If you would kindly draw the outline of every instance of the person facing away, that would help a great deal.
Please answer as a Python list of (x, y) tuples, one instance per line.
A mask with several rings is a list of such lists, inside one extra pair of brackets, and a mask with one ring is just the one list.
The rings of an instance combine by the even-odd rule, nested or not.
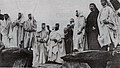
[(73, 52), (73, 31), (71, 26), (70, 25), (69, 23), (67, 26), (68, 27), (64, 29), (64, 33), (65, 39), (64, 40), (65, 42), (65, 46), (66, 54), (69, 54)]
[(78, 9), (76, 12), (76, 17), (77, 17), (75, 21), (75, 24), (73, 34), (73, 49), (75, 52), (78, 51), (80, 52), (83, 51), (85, 46), (84, 45), (85, 40), (84, 42), (85, 38), (84, 40), (85, 28), (84, 30), (86, 23), (85, 22), (85, 18), (82, 14), (78, 12)]
[(34, 47), (33, 52), (33, 66), (36, 67), (40, 66), (40, 65), (45, 63), (47, 58), (46, 59), (47, 53), (47, 48), (46, 48), (48, 40), (48, 35), (49, 35), (47, 30), (46, 29), (46, 24), (44, 23), (41, 24), (42, 30), (38, 32), (37, 33), (37, 37), (36, 35), (37, 43), (36, 47)]
[(24, 48), (29, 49), (27, 50), (31, 50), (32, 47), (35, 43), (35, 38), (37, 27), (37, 23), (35, 19), (34, 18), (33, 16), (32, 18), (32, 14), (28, 14), (28, 20), (25, 22), (24, 27)]
[(103, 7), (100, 12), (98, 16), (98, 20), (99, 34), (101, 35), (98, 36), (98, 40), (102, 48), (102, 50), (107, 50), (105, 51), (109, 50), (107, 51), (112, 50), (113, 50), (113, 47), (117, 45), (116, 38), (116, 23), (115, 14), (112, 8), (108, 6), (108, 1), (106, 0), (101, 0), (101, 4)]
[(87, 18), (86, 25), (86, 31), (87, 37), (88, 49), (91, 50), (99, 50), (101, 48), (97, 39), (98, 37), (99, 32), (97, 20), (99, 12), (99, 11), (94, 3), (91, 3), (89, 6), (89, 7), (91, 11)]
[[(14, 45), (17, 45), (17, 47), (21, 47), (19, 46), (21, 43), (22, 40), (23, 42), (23, 38), (24, 34), (23, 31), (24, 21), (25, 23), (24, 17), (22, 13), (18, 13), (18, 17), (13, 24), (13, 29), (14, 35), (13, 33), (14, 37), (13, 36), (14, 40)], [(15, 43), (15, 41), (16, 41), (16, 42)]]
[(61, 57), (65, 54), (61, 53), (63, 52), (63, 46), (61, 45), (62, 43), (62, 39), (59, 29), (59, 23), (56, 23), (55, 26), (55, 30), (51, 32), (50, 36), (49, 37), (49, 41), (50, 39), (49, 43), (48, 56), (48, 61), (49, 61), (60, 63), (64, 61), (59, 57)]

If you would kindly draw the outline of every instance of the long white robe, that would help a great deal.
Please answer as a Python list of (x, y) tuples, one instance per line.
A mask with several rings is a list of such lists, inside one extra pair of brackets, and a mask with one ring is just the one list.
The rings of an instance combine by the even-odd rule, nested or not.
[(9, 37), (10, 37), (9, 33), (10, 33), (12, 29), (10, 27), (11, 22), (12, 23), (10, 19), (6, 20), (8, 21), (3, 20), (5, 21), (2, 23), (2, 31), (1, 29), (2, 37), (2, 41), (6, 48), (9, 48), (10, 46), (10, 42)]
[[(62, 37), (60, 31), (59, 30), (57, 31), (52, 31), (49, 37), (49, 40), (48, 47), (49, 45), (48, 49), (49, 47), (48, 52), (48, 61), (54, 61), (60, 63), (64, 62), (63, 61), (60, 57), (64, 56), (65, 55), (64, 44), (64, 40), (63, 42)], [(56, 38), (57, 42), (53, 41), (54, 38), (55, 40)]]
[(13, 37), (16, 37), (15, 33), (16, 34), (15, 32), (14, 34), (13, 28), (13, 24), (12, 21), (9, 25), (9, 32), (8, 37), (10, 38), (9, 43), (9, 47), (17, 47), (17, 40)]
[[(15, 20), (14, 25), (15, 23), (15, 26), (13, 30), (15, 36), (14, 37), (14, 41), (18, 40), (16, 41), (18, 42), (13, 44), (16, 45), (17, 43), (18, 48), (21, 43), (22, 40), (23, 42), (23, 29), (24, 19), (22, 14), (22, 17), (18, 20), (19, 19)], [(19, 24), (17, 27), (16, 23), (20, 23)]]
[(2, 26), (3, 20), (0, 20), (0, 38), (2, 42), (2, 35), (1, 30), (2, 32)]
[[(12, 45), (14, 45), (14, 47), (18, 47), (17, 42), (17, 27), (16, 26), (14, 27), (13, 25), (13, 33), (12, 31), (13, 38), (11, 44)], [(15, 23), (12, 24), (15, 25)]]
[[(119, 43), (116, 41), (116, 35), (115, 37), (116, 33), (117, 32), (115, 32), (117, 28), (116, 25), (117, 24), (116, 21), (115, 14), (112, 9), (112, 8), (108, 6), (104, 6), (106, 7), (102, 8), (98, 16), (98, 24), (100, 35), (98, 36), (98, 40), (101, 46), (102, 47), (106, 45), (108, 45), (112, 43), (112, 41), (115, 46)], [(106, 21), (110, 23), (108, 24), (106, 24), (102, 21), (106, 20)]]
[[(77, 19), (76, 19), (74, 28), (73, 33), (73, 49), (76, 49), (80, 51), (84, 51), (83, 50), (85, 46), (84, 45), (84, 38), (85, 30), (82, 28), (85, 27), (86, 23), (85, 22), (85, 18), (82, 14), (81, 16), (77, 17)], [(81, 30), (82, 32), (79, 36), (78, 34)], [(82, 31), (82, 29), (83, 29), (83, 30)]]
[[(34, 45), (35, 39), (36, 34), (37, 24), (36, 20), (32, 19), (33, 20), (28, 19), (24, 24), (25, 35), (24, 36), (24, 48), (30, 48)], [(32, 31), (33, 30), (35, 31)], [(31, 32), (30, 33), (30, 31), (31, 31)]]
[[(118, 20), (117, 27), (117, 34), (118, 40), (117, 40), (120, 45), (120, 17), (117, 15), (117, 22)], [(120, 9), (115, 12), (117, 13), (115, 14), (120, 13)]]
[[(45, 30), (38, 32), (37, 35), (38, 36), (37, 39), (37, 44), (33, 46), (33, 66), (36, 67), (40, 66), (40, 65), (45, 63), (46, 62), (47, 50), (46, 45), (47, 47), (48, 36), (48, 32)], [(42, 39), (45, 41), (47, 42), (43, 42), (45, 43), (39, 41)]]

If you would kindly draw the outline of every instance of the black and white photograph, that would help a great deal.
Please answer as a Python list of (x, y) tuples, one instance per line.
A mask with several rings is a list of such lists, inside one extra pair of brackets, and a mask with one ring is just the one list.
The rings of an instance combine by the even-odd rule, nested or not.
[(0, 68), (120, 68), (120, 0), (0, 0)]

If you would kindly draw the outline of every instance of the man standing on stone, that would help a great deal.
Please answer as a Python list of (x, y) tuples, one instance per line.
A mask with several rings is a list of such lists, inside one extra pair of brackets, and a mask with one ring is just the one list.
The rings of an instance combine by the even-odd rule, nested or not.
[(25, 30), (24, 37), (24, 48), (29, 49), (27, 50), (31, 50), (32, 47), (35, 43), (35, 39), (37, 27), (37, 23), (35, 19), (34, 18), (33, 16), (32, 18), (32, 14), (28, 14), (28, 20), (25, 22), (24, 27), (24, 32)]
[(12, 23), (12, 22), (8, 14), (4, 14), (4, 19), (5, 19), (3, 23), (2, 24), (2, 32), (1, 30), (2, 36), (2, 41), (6, 48), (7, 47), (8, 48), (12, 46), (10, 44), (12, 40), (11, 32), (12, 34), (12, 27), (11, 29)]
[[(23, 26), (25, 21), (24, 20), (23, 14), (22, 13), (18, 13), (18, 17), (15, 21), (13, 26), (14, 28), (13, 27), (14, 37), (13, 35), (14, 39), (13, 37), (14, 41), (18, 40), (17, 41), (17, 46), (20, 47), (19, 45), (21, 44), (21, 41), (23, 41)], [(15, 42), (14, 42), (14, 43), (15, 43)]]
[(40, 66), (40, 65), (45, 63), (46, 62), (47, 50), (46, 45), (47, 47), (48, 35), (49, 35), (46, 29), (46, 24), (44, 23), (40, 24), (42, 25), (41, 28), (42, 26), (42, 30), (38, 32), (37, 33), (36, 40), (37, 38), (37, 45), (34, 47), (33, 52), (33, 66), (36, 67)]
[(98, 16), (98, 25), (100, 34), (98, 38), (98, 40), (102, 48), (102, 50), (108, 50), (109, 52), (109, 48), (110, 46), (113, 51), (113, 47), (117, 45), (118, 43), (116, 41), (116, 35), (115, 37), (116, 33), (116, 26), (117, 22), (116, 24), (115, 14), (113, 10), (109, 5), (108, 7), (108, 1), (106, 0), (101, 0), (101, 4), (103, 7), (100, 12)]
[(85, 32), (85, 27), (86, 23), (85, 22), (85, 18), (82, 13), (78, 12), (78, 10), (76, 10), (76, 17), (77, 17), (75, 21), (75, 24), (73, 34), (73, 48), (75, 52), (78, 51), (80, 52), (84, 50), (85, 47), (85, 43), (84, 45), (85, 41), (85, 36), (84, 38)]
[(62, 44), (62, 38), (61, 34), (59, 30), (59, 23), (56, 23), (55, 26), (55, 31), (53, 31), (50, 35), (49, 40), (50, 38), (49, 47), (48, 60), (49, 61), (60, 63), (64, 62), (63, 61), (60, 57), (64, 56), (65, 54), (64, 50), (64, 46), (60, 44)]
[(64, 29), (64, 33), (65, 39), (64, 38), (65, 44), (66, 55), (67, 54), (68, 54), (72, 53), (73, 49), (73, 33), (72, 26), (71, 28), (69, 23), (67, 26), (68, 27)]

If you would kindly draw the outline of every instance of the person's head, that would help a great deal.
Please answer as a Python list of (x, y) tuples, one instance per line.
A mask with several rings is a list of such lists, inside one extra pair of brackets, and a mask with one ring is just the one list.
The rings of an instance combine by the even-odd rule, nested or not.
[(59, 23), (56, 23), (55, 26), (55, 30), (59, 30)]
[(95, 4), (94, 3), (90, 3), (89, 7), (91, 11), (98, 11), (98, 10)]
[(56, 30), (55, 29), (55, 27), (52, 27), (52, 31)]
[(20, 19), (22, 17), (22, 13), (18, 13), (18, 19)]
[(106, 0), (101, 0), (101, 5), (104, 6), (108, 4), (108, 1)]
[(46, 25), (47, 24), (43, 23), (41, 25), (42, 29), (45, 29)]
[(68, 23), (67, 28), (70, 28), (70, 24), (69, 25)]
[(50, 26), (48, 25), (46, 26), (48, 30), (50, 30)]
[(1, 8), (0, 10), (0, 15), (1, 13)]
[(78, 18), (79, 14), (78, 10), (76, 10), (76, 11), (76, 15)]
[(74, 19), (72, 17), (70, 20), (70, 24), (74, 23)]
[(28, 18), (31, 19), (32, 19), (32, 14), (28, 14)]
[(6, 21), (9, 17), (9, 15), (8, 14), (4, 14), (4, 18)]

